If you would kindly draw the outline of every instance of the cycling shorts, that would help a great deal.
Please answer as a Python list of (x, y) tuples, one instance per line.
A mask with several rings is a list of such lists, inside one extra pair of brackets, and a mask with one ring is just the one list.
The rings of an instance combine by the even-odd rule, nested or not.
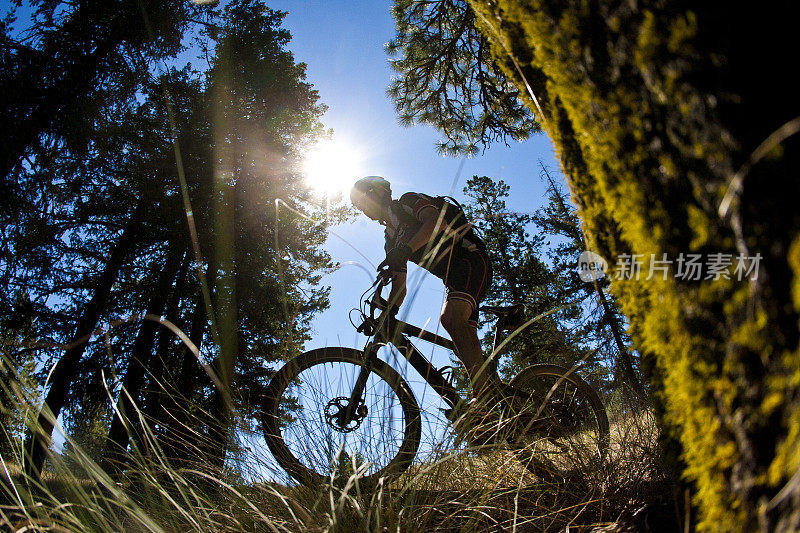
[(485, 252), (480, 250), (469, 251), (462, 247), (455, 246), (452, 255), (439, 263), (430, 271), (443, 281), (447, 290), (446, 300), (460, 300), (468, 302), (472, 308), (468, 323), (472, 327), (478, 328), (478, 313), (477, 308), (479, 303), (485, 296), (491, 283), (492, 277), (491, 263)]

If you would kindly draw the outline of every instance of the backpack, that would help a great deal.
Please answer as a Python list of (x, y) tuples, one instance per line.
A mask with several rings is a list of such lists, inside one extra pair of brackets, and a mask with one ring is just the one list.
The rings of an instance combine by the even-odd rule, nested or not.
[[(467, 217), (461, 204), (455, 199), (449, 196), (438, 196), (434, 197), (420, 193), (406, 193), (424, 197), (443, 213), (443, 223), (446, 228), (446, 232), (451, 235), (466, 251), (486, 251), (486, 246)], [(393, 200), (393, 211), (407, 226), (413, 227), (420, 223), (412, 213), (411, 205), (402, 202), (407, 195), (403, 195), (400, 200)]]
[(454, 234), (460, 238), (462, 247), (470, 251), (480, 250), (485, 252), (486, 248), (484, 241), (480, 238), (472, 222), (467, 217), (462, 205), (454, 198), (450, 196), (438, 196), (433, 199), (444, 211), (444, 220), (449, 228), (451, 228)]

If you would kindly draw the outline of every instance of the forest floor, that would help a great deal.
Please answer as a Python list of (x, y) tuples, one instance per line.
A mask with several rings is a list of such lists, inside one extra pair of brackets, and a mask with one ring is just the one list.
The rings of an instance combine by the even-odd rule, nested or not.
[(677, 495), (677, 485), (660, 471), (655, 450), (657, 435), (650, 413), (612, 419), (612, 443), (608, 461), (601, 468), (558, 481), (538, 479), (506, 455), (468, 453), (428, 464), (418, 464), (384, 488), (369, 493), (360, 491), (357, 482), (338, 487), (305, 487), (271, 483), (254, 483), (228, 472), (216, 475), (197, 469), (172, 469), (165, 463), (150, 463), (129, 471), (114, 482), (93, 464), (58, 464), (44, 474), (41, 485), (27, 482), (16, 463), (4, 461), (0, 479), (0, 528), (12, 531), (274, 531), (278, 532), (357, 531), (400, 531), (404, 532), (451, 531), (589, 531), (596, 532), (649, 531), (681, 531), (690, 528), (683, 495)]

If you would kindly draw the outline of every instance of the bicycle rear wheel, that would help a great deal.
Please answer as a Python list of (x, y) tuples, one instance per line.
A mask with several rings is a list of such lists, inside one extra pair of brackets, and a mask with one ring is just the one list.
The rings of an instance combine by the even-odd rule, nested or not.
[(539, 364), (524, 369), (509, 383), (509, 387), (516, 399), (514, 403), (525, 405), (515, 410), (514, 429), (514, 449), (518, 457), (535, 476), (547, 480), (585, 477), (588, 473), (598, 471), (606, 456), (609, 444), (609, 422), (601, 400), (594, 389), (581, 378), (567, 368), (551, 364)]
[(277, 461), (290, 475), (302, 483), (315, 484), (348, 479), (356, 473), (361, 487), (374, 485), (380, 477), (404, 471), (414, 459), (421, 437), (421, 421), (419, 407), (409, 386), (395, 370), (381, 360), (375, 359), (364, 391), (362, 404), (356, 406), (357, 418), (345, 427), (339, 427), (336, 416), (347, 405), (355, 382), (364, 365), (364, 352), (344, 347), (332, 347), (309, 351), (288, 362), (274, 377), (268, 386), (263, 407), (263, 425), (266, 442)]

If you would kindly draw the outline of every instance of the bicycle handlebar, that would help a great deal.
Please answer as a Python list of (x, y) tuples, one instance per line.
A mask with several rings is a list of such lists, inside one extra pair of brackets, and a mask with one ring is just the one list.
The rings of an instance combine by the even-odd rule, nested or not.
[(379, 272), (378, 277), (376, 280), (376, 288), (370, 301), (370, 316), (374, 318), (374, 309), (386, 310), (388, 307), (388, 302), (381, 296), (383, 288), (389, 284), (390, 280), (383, 272)]
[[(382, 315), (388, 308), (389, 304), (381, 295), (384, 287), (390, 284), (391, 278), (387, 270), (380, 270), (373, 285), (376, 288), (372, 295), (366, 303), (369, 305), (369, 314), (367, 315), (363, 309), (361, 313), (364, 319), (361, 325), (356, 328), (358, 332), (370, 335), (375, 331), (375, 327), (382, 317)], [(376, 309), (381, 311), (376, 318), (375, 314)]]

